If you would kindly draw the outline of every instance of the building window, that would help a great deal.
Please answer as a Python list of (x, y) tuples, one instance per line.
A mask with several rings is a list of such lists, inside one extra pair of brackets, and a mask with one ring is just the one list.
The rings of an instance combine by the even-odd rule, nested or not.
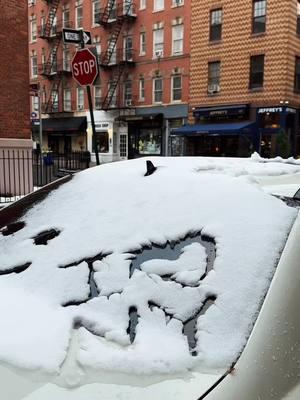
[(70, 68), (71, 61), (70, 52), (68, 48), (64, 48), (63, 53), (63, 70), (66, 71), (71, 71), (71, 66)]
[(153, 8), (154, 6), (153, 11), (160, 11), (164, 9), (164, 0), (154, 0), (153, 6)]
[(296, 57), (295, 62), (295, 76), (294, 87), (295, 91), (300, 92), (300, 57)]
[(64, 111), (70, 111), (72, 110), (71, 101), (71, 90), (69, 89), (64, 89), (63, 95), (64, 97)]
[(183, 24), (179, 24), (181, 25), (176, 25), (172, 27), (172, 54), (175, 55), (179, 55), (183, 53), (183, 37), (184, 33)]
[(124, 82), (124, 105), (127, 106), (131, 106), (132, 104), (132, 81), (130, 80), (128, 80)]
[(32, 54), (31, 59), (31, 77), (33, 78), (37, 78), (38, 74), (37, 56), (36, 54)]
[(162, 103), (163, 97), (163, 80), (161, 77), (157, 77), (153, 79), (153, 97), (154, 103)]
[(101, 86), (97, 85), (98, 86), (94, 86), (94, 102), (95, 108), (96, 110), (100, 110), (101, 108)]
[(146, 33), (144, 32), (140, 32), (140, 56), (144, 56), (146, 53)]
[(37, 39), (37, 23), (36, 18), (34, 15), (31, 19), (30, 24), (31, 40), (31, 42), (35, 42)]
[(62, 13), (63, 19), (63, 25), (66, 29), (67, 28), (71, 27), (70, 20), (70, 12), (69, 8), (64, 8), (63, 11), (63, 15)]
[(100, 38), (99, 36), (95, 36), (94, 40), (93, 40), (96, 50), (97, 56), (100, 63), (101, 49), (101, 45)]
[(140, 10), (146, 9), (146, 0), (140, 0)]
[(77, 90), (77, 110), (84, 110), (84, 89), (80, 87), (78, 87)]
[(55, 47), (54, 49), (52, 49), (50, 57), (51, 69), (51, 74), (56, 74), (57, 72), (57, 55)]
[(53, 11), (53, 16), (51, 28), (50, 33), (51, 36), (56, 36), (57, 32), (57, 16), (55, 15), (55, 11)]
[(220, 90), (220, 71), (221, 65), (220, 61), (215, 61), (217, 62), (209, 62), (208, 65), (208, 93), (211, 94), (218, 93)]
[(157, 29), (153, 31), (153, 56), (154, 58), (158, 58), (163, 57), (164, 43), (164, 30), (162, 27), (161, 29)]
[(172, 0), (172, 6), (175, 7), (182, 6), (184, 4), (184, 0)]
[(139, 101), (144, 101), (145, 99), (145, 80), (143, 77), (139, 79)]
[(172, 77), (172, 101), (181, 101), (182, 97), (182, 76), (180, 75), (175, 75), (173, 76)]
[(221, 40), (222, 32), (222, 9), (215, 9), (210, 12), (210, 38), (209, 36), (210, 41), (216, 41)]
[(76, 7), (76, 26), (77, 30), (78, 28), (82, 28), (83, 26), (83, 9), (82, 5), (80, 5)]
[(93, 25), (99, 24), (100, 20), (100, 0), (94, 0), (93, 3)]
[(120, 134), (120, 157), (125, 158), (127, 157), (127, 135), (125, 134)]
[(51, 111), (54, 112), (58, 112), (59, 110), (59, 100), (58, 91), (55, 89), (54, 88), (51, 92)]
[(266, 28), (266, 0), (254, 0), (253, 3), (253, 18), (252, 31), (254, 34), (261, 33), (265, 32)]
[(133, 61), (133, 40), (132, 36), (127, 36), (125, 37), (124, 38), (123, 46), (124, 56), (124, 60), (129, 61)]
[(32, 96), (31, 99), (32, 104), (31, 102), (31, 108), (32, 112), (34, 112), (38, 114), (39, 110), (39, 97), (37, 96)]
[(98, 152), (103, 153), (107, 153), (109, 150), (109, 137), (108, 132), (104, 131), (96, 131), (96, 135), (93, 135), (93, 150), (95, 153), (96, 145), (97, 145)]
[(297, 0), (297, 34), (300, 35), (300, 0)]
[(250, 57), (250, 89), (261, 88), (263, 87), (264, 79), (264, 55), (259, 55), (255, 56)]

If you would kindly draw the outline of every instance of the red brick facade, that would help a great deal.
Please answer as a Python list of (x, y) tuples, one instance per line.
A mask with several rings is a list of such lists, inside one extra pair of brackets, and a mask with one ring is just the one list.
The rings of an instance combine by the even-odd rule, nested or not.
[(10, 0), (1, 2), (0, 25), (1, 58), (0, 69), (0, 138), (25, 139), (30, 139), (31, 135), (29, 121), (30, 121), (29, 112), (30, 114), (28, 92), (29, 88), (28, 67), (28, 33), (27, 12), (28, 0)]

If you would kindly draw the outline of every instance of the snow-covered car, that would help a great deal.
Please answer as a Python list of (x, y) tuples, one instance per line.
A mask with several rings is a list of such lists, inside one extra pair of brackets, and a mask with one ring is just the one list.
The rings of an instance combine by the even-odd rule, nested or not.
[(139, 399), (150, 400), (266, 400), (275, 399), (300, 399), (300, 321), (298, 307), (300, 300), (300, 221), (298, 215), (299, 199), (290, 197), (300, 188), (300, 163), (295, 160), (265, 160), (255, 156), (249, 159), (179, 158), (152, 158), (147, 173), (144, 159), (102, 165), (80, 173), (38, 201), (24, 201), (0, 211), (0, 391), (2, 400), (135, 400)]

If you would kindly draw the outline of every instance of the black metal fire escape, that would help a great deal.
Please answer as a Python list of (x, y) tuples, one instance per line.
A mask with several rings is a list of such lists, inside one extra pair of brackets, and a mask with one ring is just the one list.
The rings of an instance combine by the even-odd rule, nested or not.
[(127, 53), (121, 49), (117, 50), (117, 44), (121, 31), (125, 24), (132, 23), (135, 21), (136, 17), (132, 0), (128, 0), (122, 1), (122, 4), (117, 4), (117, 0), (108, 0), (106, 6), (100, 14), (98, 23), (105, 27), (110, 35), (107, 47), (100, 59), (100, 66), (104, 69), (111, 70), (111, 74), (109, 84), (105, 95), (102, 102), (102, 109), (107, 110), (111, 108), (121, 108), (120, 104), (112, 106), (112, 102), (123, 75), (127, 67), (134, 64), (133, 62), (132, 53), (129, 58)]
[(50, 49), (47, 59), (40, 67), (40, 75), (51, 81), (51, 86), (45, 103), (42, 107), (42, 112), (47, 113), (58, 112), (58, 104), (59, 92), (62, 80), (62, 76), (64, 69), (63, 65), (58, 65), (57, 60), (58, 49), (59, 49), (62, 39), (62, 34), (61, 29), (57, 27), (56, 19), (57, 11), (61, 0), (45, 0), (49, 7), (49, 12), (45, 24), (40, 27), (39, 37), (48, 41)]

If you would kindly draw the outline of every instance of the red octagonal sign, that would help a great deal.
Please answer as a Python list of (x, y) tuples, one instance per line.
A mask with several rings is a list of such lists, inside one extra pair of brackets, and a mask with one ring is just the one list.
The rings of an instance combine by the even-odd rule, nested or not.
[(98, 66), (96, 56), (88, 49), (83, 49), (77, 51), (72, 61), (72, 73), (73, 77), (80, 85), (84, 86), (88, 85), (92, 85), (98, 75)]

